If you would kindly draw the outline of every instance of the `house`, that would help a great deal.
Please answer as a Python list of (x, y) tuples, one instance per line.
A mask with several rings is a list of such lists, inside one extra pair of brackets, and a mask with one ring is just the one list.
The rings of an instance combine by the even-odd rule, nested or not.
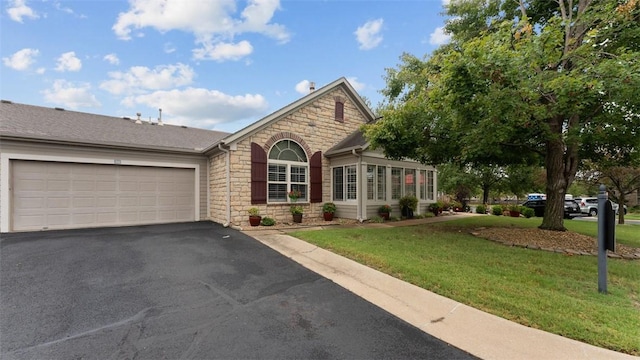
[(376, 215), (379, 205), (390, 204), (399, 216), (398, 199), (405, 194), (412, 194), (419, 198), (418, 214), (426, 212), (428, 204), (435, 201), (437, 181), (435, 168), (412, 161), (387, 160), (379, 150), (372, 150), (360, 131), (360, 126), (374, 120), (374, 115), (346, 79), (340, 78), (235, 133), (230, 133), (169, 125), (140, 119), (120, 118), (13, 103), (3, 100), (0, 104), (0, 231), (4, 232), (147, 224), (209, 220), (236, 227), (248, 226), (247, 208), (258, 207), (262, 215), (281, 221), (290, 221), (288, 191), (297, 190), (302, 195), (296, 202), (304, 208), (304, 217), (320, 217), (323, 203), (331, 201), (337, 205), (337, 217), (364, 220)]

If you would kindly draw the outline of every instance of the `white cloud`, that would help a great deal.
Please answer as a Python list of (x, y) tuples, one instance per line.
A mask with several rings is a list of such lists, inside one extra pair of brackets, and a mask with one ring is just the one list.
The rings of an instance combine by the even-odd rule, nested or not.
[(383, 20), (381, 17), (380, 19), (369, 21), (363, 25), (357, 28), (357, 29), (354, 33), (359, 44), (360, 44), (359, 48), (362, 50), (368, 50), (372, 49), (376, 47), (382, 42), (383, 38), (380, 34), (381, 30), (382, 30)]
[(184, 125), (201, 128), (213, 128), (214, 125), (262, 116), (268, 108), (268, 103), (262, 95), (256, 94), (250, 94), (234, 96), (223, 93), (219, 91), (200, 88), (188, 88), (183, 90), (158, 91), (148, 94), (128, 97), (122, 102), (127, 106), (145, 105), (150, 107), (163, 109), (163, 118), (168, 123)]
[(433, 45), (442, 45), (447, 43), (450, 41), (451, 35), (446, 33), (445, 30), (444, 26), (442, 27), (438, 27), (430, 34), (429, 43)]
[(253, 49), (252, 45), (247, 41), (243, 40), (236, 44), (223, 42), (214, 44), (210, 43), (203, 43), (203, 48), (195, 49), (193, 51), (194, 58), (200, 60), (215, 60), (220, 62), (227, 60), (238, 60), (252, 53)]
[(10, 18), (15, 21), (22, 23), (24, 17), (35, 19), (39, 18), (39, 16), (33, 9), (26, 5), (26, 0), (13, 0), (6, 10)]
[(71, 51), (73, 52), (68, 52), (61, 55), (57, 60), (57, 65), (55, 70), (60, 72), (69, 71), (78, 71), (82, 68), (82, 63), (80, 59), (76, 57), (75, 52)]
[(120, 61), (116, 54), (113, 53), (105, 55), (103, 59), (113, 65), (117, 65), (121, 62)]
[(188, 85), (192, 83), (195, 73), (193, 69), (187, 65), (179, 63), (175, 65), (164, 65), (158, 66), (153, 69), (141, 66), (132, 67), (126, 72), (111, 72), (108, 74), (111, 79), (101, 83), (100, 88), (116, 95), (139, 93), (145, 90), (158, 90)]
[(40, 69), (39, 67), (36, 71), (36, 73), (41, 75), (45, 73), (46, 71), (46, 69), (42, 67)]
[(348, 81), (356, 91), (360, 91), (364, 89), (365, 88), (365, 84), (357, 81), (357, 77), (348, 77), (347, 79)]
[(3, 57), (2, 60), (5, 66), (9, 67), (15, 70), (22, 71), (27, 70), (35, 61), (35, 57), (39, 55), (39, 50), (35, 49), (26, 48), (18, 51), (9, 57)]
[[(119, 38), (125, 40), (130, 40), (132, 31), (150, 27), (162, 33), (174, 30), (184, 31), (193, 34), (195, 43), (201, 45), (200, 49), (194, 50), (194, 55), (201, 59), (226, 60), (236, 60), (249, 54), (248, 49), (253, 49), (246, 40), (233, 42), (235, 37), (244, 33), (259, 33), (275, 39), (282, 44), (290, 39), (290, 35), (284, 26), (274, 23), (270, 23), (275, 11), (279, 9), (279, 0), (250, 0), (238, 17), (233, 15), (237, 12), (235, 0), (205, 0), (195, 1), (173, 0), (154, 1), (144, 0), (130, 0), (130, 7), (128, 11), (120, 13), (117, 20), (112, 29)], [(222, 55), (218, 56), (210, 50), (221, 48), (231, 51), (235, 55), (229, 56), (224, 56), (224, 50), (220, 50)]]
[(55, 81), (51, 88), (43, 91), (45, 101), (56, 104), (61, 104), (67, 108), (76, 109), (82, 107), (98, 107), (102, 105), (91, 92), (91, 87), (89, 83), (74, 83), (59, 79)]

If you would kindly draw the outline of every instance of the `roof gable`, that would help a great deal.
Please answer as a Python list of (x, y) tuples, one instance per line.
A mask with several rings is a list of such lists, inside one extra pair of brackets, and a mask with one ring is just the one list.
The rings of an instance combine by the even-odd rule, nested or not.
[(7, 138), (53, 142), (99, 145), (111, 147), (122, 147), (152, 149), (173, 151), (200, 152), (229, 135), (229, 133), (181, 126), (152, 124), (146, 121), (137, 124), (135, 120), (65, 110), (57, 108), (49, 108), (2, 101), (0, 105), (0, 136)]
[[(240, 141), (288, 115), (293, 112), (328, 94), (337, 88), (341, 88), (347, 96), (349, 96), (358, 109), (362, 112), (369, 121), (373, 121), (375, 117), (373, 113), (351, 85), (351, 84), (343, 77), (323, 87), (308, 94), (294, 102), (261, 119), (250, 125), (222, 139), (220, 143), (229, 144)], [(211, 149), (219, 144), (214, 144), (208, 149)]]

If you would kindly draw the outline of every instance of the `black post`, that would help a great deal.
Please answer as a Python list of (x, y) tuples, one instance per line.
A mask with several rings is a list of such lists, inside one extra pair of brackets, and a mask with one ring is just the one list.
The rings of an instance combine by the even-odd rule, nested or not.
[(608, 196), (605, 185), (601, 184), (599, 188), (598, 201), (598, 275), (598, 291), (601, 293), (607, 293), (607, 264), (606, 241), (606, 223), (607, 219), (606, 212), (606, 203), (608, 200)]

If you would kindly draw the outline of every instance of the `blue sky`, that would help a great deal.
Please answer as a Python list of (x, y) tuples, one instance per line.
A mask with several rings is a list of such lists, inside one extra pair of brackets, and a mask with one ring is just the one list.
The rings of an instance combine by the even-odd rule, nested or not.
[(370, 100), (374, 106), (382, 100), (379, 90), (384, 87), (385, 69), (396, 67), (403, 51), (421, 57), (427, 55), (449, 39), (442, 31), (445, 19), (442, 15), (445, 0), (179, 0), (86, 0), (68, 1), (46, 0), (2, 0), (0, 20), (0, 98), (14, 102), (114, 116), (134, 116), (140, 111), (143, 119), (156, 121), (161, 107), (163, 122), (233, 132), (306, 95), (311, 81), (319, 88), (341, 77), (347, 78), (360, 95)]

